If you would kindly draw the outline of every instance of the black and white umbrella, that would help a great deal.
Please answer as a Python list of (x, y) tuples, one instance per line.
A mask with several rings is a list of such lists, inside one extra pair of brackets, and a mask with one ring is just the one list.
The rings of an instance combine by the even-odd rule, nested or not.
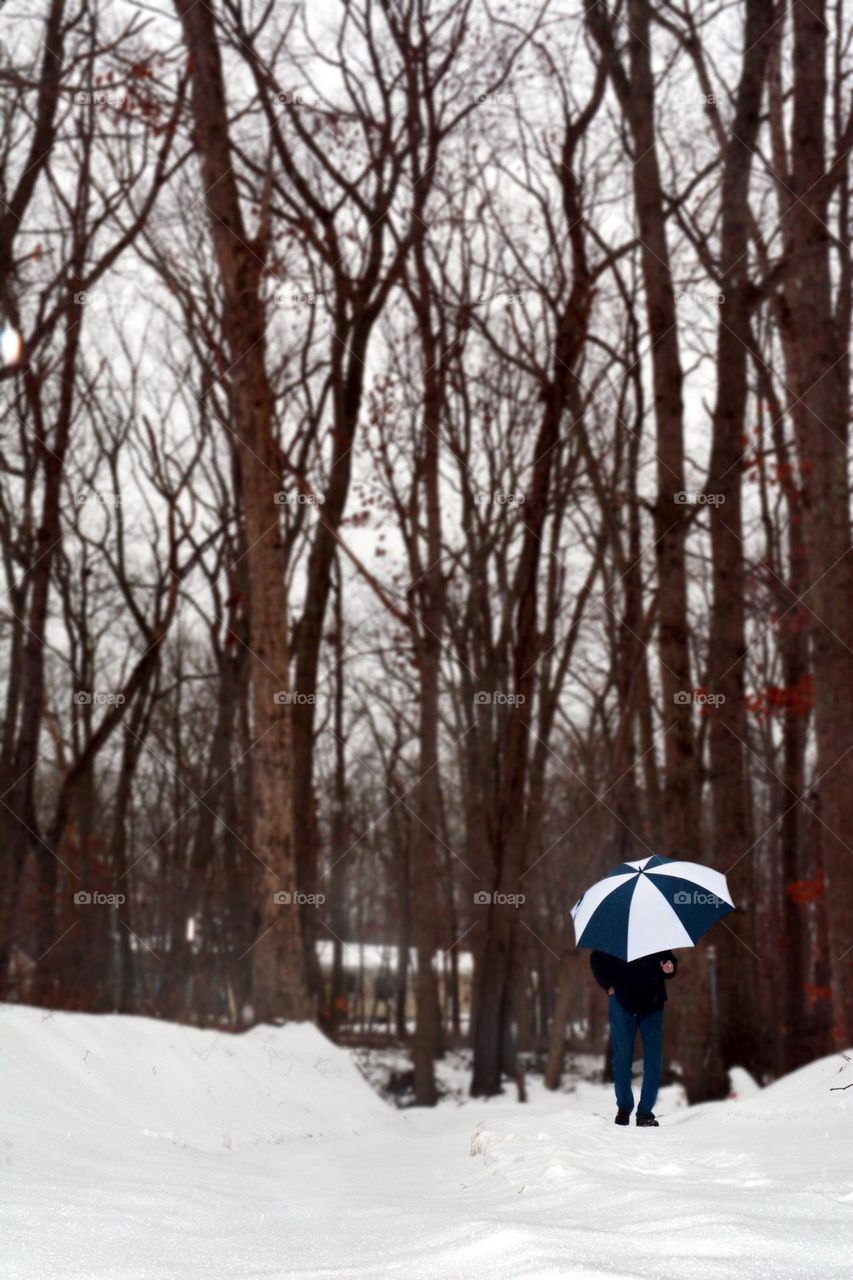
[(597, 949), (629, 961), (664, 950), (693, 946), (716, 921), (735, 908), (723, 873), (697, 863), (652, 855), (636, 861), (622, 863), (583, 894), (572, 910), (577, 946)]

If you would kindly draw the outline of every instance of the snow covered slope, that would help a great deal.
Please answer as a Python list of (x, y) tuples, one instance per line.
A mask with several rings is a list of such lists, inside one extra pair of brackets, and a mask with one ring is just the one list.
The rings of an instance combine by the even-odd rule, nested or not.
[(0, 1005), (3, 1213), (0, 1271), (5, 1280), (606, 1280), (849, 1280), (853, 1277), (853, 1090), (830, 1092), (853, 1078), (853, 1066), (832, 1056), (740, 1100), (686, 1109), (674, 1089), (663, 1092), (660, 1130), (617, 1129), (609, 1089), (581, 1082), (573, 1091), (555, 1097), (534, 1085), (527, 1107), (507, 1098), (398, 1113), (375, 1097), (347, 1055), (310, 1027), (258, 1028), (237, 1038), (143, 1019), (47, 1013)]
[(55, 1013), (34, 1008), (0, 1005), (0, 1085), (4, 1113), (14, 1134), (31, 1130), (72, 1135), (79, 1141), (117, 1137), (163, 1137), (204, 1151), (358, 1132), (388, 1115), (388, 1109), (369, 1087), (347, 1054), (337, 1049), (311, 1024), (280, 1028), (258, 1027), (238, 1037), (145, 1018)]

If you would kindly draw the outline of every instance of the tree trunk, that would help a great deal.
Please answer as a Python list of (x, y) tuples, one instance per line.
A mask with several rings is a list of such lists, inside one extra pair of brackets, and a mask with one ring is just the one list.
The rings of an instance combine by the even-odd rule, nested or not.
[(586, 19), (605, 59), (617, 98), (630, 127), (635, 157), (632, 170), (649, 332), (657, 435), (656, 445), (658, 493), (655, 508), (655, 542), (657, 559), (660, 677), (664, 706), (665, 800), (663, 812), (665, 852), (695, 850), (700, 829), (698, 772), (692, 718), (692, 688), (688, 648), (687, 585), (685, 558), (686, 507), (676, 496), (685, 489), (683, 434), (682, 373), (675, 302), (665, 222), (664, 200), (657, 154), (654, 77), (651, 60), (650, 0), (630, 0), (627, 10), (629, 73), (624, 69), (616, 51), (610, 17), (605, 5), (595, 2), (586, 7)]
[[(748, 250), (751, 231), (749, 184), (760, 119), (761, 102), (769, 49), (766, 37), (775, 17), (771, 0), (747, 0), (744, 34), (744, 52), (733, 123), (725, 149), (722, 182), (721, 276), (723, 297), (717, 334), (717, 386), (713, 422), (713, 443), (706, 491), (715, 500), (710, 507), (713, 596), (709, 639), (708, 684), (711, 695), (722, 700), (710, 705), (710, 778), (712, 801), (712, 864), (723, 870), (732, 867), (730, 886), (735, 903), (742, 906), (754, 900), (753, 852), (754, 836), (749, 787), (746, 700), (745, 574), (742, 505), (742, 461), (748, 391), (747, 381), (751, 306)], [(736, 916), (718, 935), (721, 1045), (715, 1060), (719, 1076), (703, 1080), (702, 1097), (725, 1097), (728, 1084), (727, 1067), (739, 1063), (758, 1076), (769, 1066), (757, 1008), (759, 978), (755, 932), (748, 928), (749, 916)]]
[(847, 348), (850, 334), (838, 330), (833, 307), (833, 238), (828, 225), (833, 173), (827, 173), (826, 141), (828, 8), (823, 0), (811, 5), (795, 0), (792, 6), (794, 38), (794, 82), (790, 188), (794, 198), (784, 221), (789, 265), (783, 294), (797, 342), (791, 387), (802, 402), (803, 413), (795, 416), (802, 477), (804, 530), (812, 586), (805, 599), (816, 616), (813, 639), (819, 816), (826, 881), (836, 1048), (846, 1048), (853, 1037), (853, 982), (850, 978), (850, 921), (853, 916), (853, 877), (850, 872), (853, 790), (849, 783), (850, 725), (853, 721), (853, 567), (849, 521)]
[(224, 312), (235, 414), (249, 581), (252, 709), (252, 783), (250, 841), (243, 852), (259, 867), (256, 901), (257, 927), (251, 954), (254, 1014), (258, 1021), (309, 1017), (294, 851), (292, 770), (289, 705), (289, 637), (284, 583), (285, 565), (280, 522), (275, 497), (281, 486), (274, 426), (274, 401), (265, 361), (265, 320), (261, 289), (265, 245), (262, 233), (253, 243), (244, 223), (230, 143), (225, 82), (211, 9), (188, 0), (174, 0), (191, 56), (193, 135), (199, 153), (210, 227), (225, 303)]
[(561, 960), (559, 967), (559, 971), (555, 1005), (549, 1035), (547, 1057), (544, 1078), (545, 1087), (553, 1091), (559, 1090), (561, 1084), (565, 1051), (566, 1033), (571, 1005), (572, 983), (570, 966), (566, 960)]

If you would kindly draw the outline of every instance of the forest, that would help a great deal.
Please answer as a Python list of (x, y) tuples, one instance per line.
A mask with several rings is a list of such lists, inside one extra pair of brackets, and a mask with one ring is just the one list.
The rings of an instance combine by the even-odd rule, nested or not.
[[(571, 909), (585, 888), (619, 863), (655, 854), (692, 860), (725, 872), (737, 910), (681, 960), (667, 1049), (692, 1103), (725, 1097), (733, 1065), (765, 1083), (853, 1042), (853, 629), (849, 451), (853, 101), (853, 11), (821, 0), (517, 0), (325, 0), (314, 4), (248, 0), (6, 0), (0, 11), (0, 1000), (53, 1010), (135, 1014), (223, 1030), (307, 1020), (339, 1044), (391, 1041), (410, 1055), (414, 1102), (434, 1105), (441, 1054), (466, 1046), (475, 1098), (524, 1088), (532, 1070), (559, 1088), (567, 1050), (605, 1053), (606, 1007), (572, 931)], [(382, 956), (373, 978), (347, 958), (361, 947)]]

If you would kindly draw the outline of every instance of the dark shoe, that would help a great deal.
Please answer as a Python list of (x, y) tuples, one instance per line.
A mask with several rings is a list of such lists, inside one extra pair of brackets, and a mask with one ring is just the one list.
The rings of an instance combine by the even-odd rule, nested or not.
[(638, 1113), (636, 1117), (636, 1125), (640, 1127), (659, 1127), (659, 1123), (653, 1113), (641, 1114)]
[(617, 1112), (615, 1119), (615, 1124), (626, 1126), (630, 1124), (630, 1112), (620, 1108)]

